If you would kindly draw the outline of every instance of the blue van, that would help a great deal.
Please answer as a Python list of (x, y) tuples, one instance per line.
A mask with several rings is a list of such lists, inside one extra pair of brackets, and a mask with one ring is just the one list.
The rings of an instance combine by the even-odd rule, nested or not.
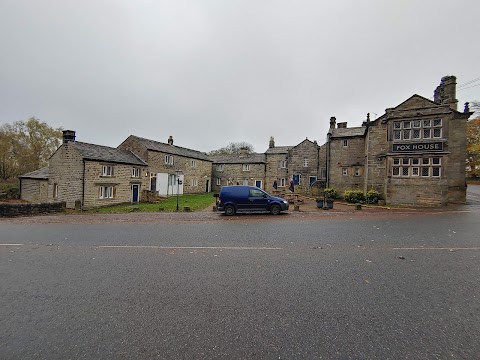
[(258, 187), (250, 186), (237, 185), (235, 186), (223, 186), (218, 197), (217, 204), (217, 211), (225, 211), (225, 215), (233, 215), (237, 212), (244, 211), (250, 212), (263, 211), (267, 211), (277, 216), (282, 211), (288, 210), (289, 206), (288, 202), (282, 198), (273, 196), (267, 193)]

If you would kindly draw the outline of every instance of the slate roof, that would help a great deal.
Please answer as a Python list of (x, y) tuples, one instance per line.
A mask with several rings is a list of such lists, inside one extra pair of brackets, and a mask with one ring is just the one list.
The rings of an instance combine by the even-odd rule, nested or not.
[(80, 142), (68, 142), (68, 145), (73, 147), (78, 150), (81, 155), (84, 159), (91, 160), (118, 163), (135, 165), (142, 166), (146, 166), (146, 163), (133, 154), (132, 152), (115, 148), (104, 146)]
[(265, 163), (266, 159), (265, 154), (251, 153), (253, 154), (240, 155), (234, 154), (236, 155), (220, 155), (210, 156), (211, 161), (215, 164), (240, 164), (247, 163), (251, 164), (256, 163)]
[(353, 127), (351, 128), (339, 128), (331, 129), (329, 130), (331, 134), (331, 138), (338, 138), (357, 137), (364, 136), (366, 132), (366, 127)]
[(291, 146), (277, 146), (272, 148), (268, 148), (265, 153), (268, 154), (281, 154), (288, 153), (288, 151), (293, 147)]
[(211, 161), (210, 157), (205, 153), (198, 151), (190, 149), (164, 143), (131, 135), (130, 138), (134, 138), (148, 149), (148, 150), (161, 152), (169, 154), (175, 155), (207, 161)]
[(44, 180), (48, 180), (49, 170), (48, 166), (47, 166), (28, 173), (24, 174), (18, 177), (23, 178), (37, 179)]

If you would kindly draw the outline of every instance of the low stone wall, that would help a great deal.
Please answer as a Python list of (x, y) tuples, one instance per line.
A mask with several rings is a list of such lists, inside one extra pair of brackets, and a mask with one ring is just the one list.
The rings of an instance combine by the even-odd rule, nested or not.
[(66, 204), (64, 201), (59, 203), (29, 203), (31, 204), (6, 203), (0, 204), (0, 217), (6, 217), (23, 216), (43, 214), (55, 212), (64, 212)]

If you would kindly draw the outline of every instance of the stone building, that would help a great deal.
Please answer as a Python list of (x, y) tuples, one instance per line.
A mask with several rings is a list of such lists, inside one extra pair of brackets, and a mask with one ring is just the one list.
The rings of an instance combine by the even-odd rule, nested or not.
[(212, 175), (212, 160), (204, 153), (198, 151), (177, 146), (173, 144), (173, 137), (170, 136), (167, 143), (164, 143), (131, 135), (117, 147), (124, 150), (133, 152), (148, 165), (148, 181), (147, 190), (159, 195), (163, 196), (187, 194), (211, 192), (212, 187), (211, 181)]
[(320, 145), (307, 139), (296, 145), (275, 147), (274, 137), (270, 139), (268, 149), (263, 153), (216, 156), (209, 157), (204, 153), (174, 145), (172, 136), (164, 143), (131, 135), (118, 148), (75, 142), (75, 132), (65, 131), (63, 144), (51, 158), (48, 168), (20, 176), (22, 198), (31, 201), (67, 201), (67, 207), (74, 207), (76, 203), (87, 208), (123, 202), (137, 202), (142, 194), (167, 195), (218, 192), (222, 186), (240, 184), (255, 185), (270, 192), (282, 194), (288, 193), (289, 182), (293, 182), (296, 193), (314, 196), (311, 185), (320, 180), (328, 187), (333, 187), (341, 194), (348, 189), (377, 190), (387, 203), (393, 205), (426, 205), (433, 206), (466, 202), (465, 168), (466, 146), (466, 123), (471, 114), (467, 105), (462, 113), (457, 110), (455, 76), (445, 76), (434, 92), (433, 101), (415, 94), (395, 107), (386, 109), (385, 114), (372, 121), (368, 116), (361, 126), (348, 128), (347, 122), (337, 122), (335, 117), (331, 118), (326, 144)]
[(336, 117), (330, 117), (330, 127), (327, 136), (327, 143), (325, 144), (327, 157), (325, 160), (328, 167), (328, 173), (327, 186), (335, 188), (340, 194), (349, 189), (364, 189), (365, 149), (365, 136), (367, 129), (366, 127), (358, 127), (348, 128), (346, 122), (336, 124)]
[(418, 95), (414, 95), (394, 108), (388, 108), (384, 114), (374, 121), (367, 121), (363, 124), (367, 129), (365, 140), (365, 160), (364, 189), (376, 189), (381, 193), (389, 204), (414, 205), (444, 205), (450, 203), (464, 203), (466, 199), (465, 164), (466, 154), (466, 123), (471, 114), (467, 103), (463, 112), (457, 111), (456, 88), (456, 78), (452, 76), (445, 76), (435, 91), (433, 101)]
[[(214, 180), (213, 192), (219, 192), (223, 185), (250, 185), (259, 187), (267, 191), (283, 193), (288, 192), (290, 180), (294, 183), (295, 192), (308, 194), (311, 190), (310, 184), (317, 180), (320, 167), (319, 157), (321, 152), (318, 144), (307, 139), (295, 146), (286, 146), (276, 147), (273, 136), (269, 143), (269, 147), (265, 153), (254, 153), (250, 154), (211, 156), (213, 163), (212, 175)], [(276, 182), (276, 189), (273, 188)]]
[(34, 203), (48, 202), (48, 166), (20, 176), (20, 195), (21, 199)]
[(212, 167), (212, 177), (214, 182), (212, 186), (212, 191), (219, 192), (222, 186), (231, 185), (249, 185), (256, 186), (260, 188), (264, 188), (266, 173), (265, 165), (266, 163), (264, 154), (256, 154), (258, 153), (249, 154), (244, 151), (239, 155), (223, 155), (209, 156), (213, 162)]
[(219, 191), (224, 179), (243, 179), (243, 184), (258, 185), (272, 193), (275, 180), (279, 192), (287, 192), (289, 180), (294, 182), (296, 194), (312, 195), (311, 183), (323, 179), (327, 187), (333, 187), (341, 194), (348, 189), (377, 190), (389, 205), (433, 206), (465, 202), (466, 196), (465, 170), (466, 138), (466, 122), (471, 114), (467, 105), (462, 113), (457, 111), (456, 80), (455, 76), (445, 76), (435, 91), (433, 101), (418, 95), (414, 95), (395, 107), (386, 109), (386, 113), (371, 122), (368, 115), (362, 126), (348, 128), (346, 121), (337, 123), (335, 117), (331, 118), (326, 143), (321, 146), (307, 139), (295, 146), (275, 147), (274, 138), (270, 139), (269, 147), (264, 154), (250, 154), (251, 158), (258, 159), (258, 171), (242, 178), (239, 166), (247, 160), (234, 156), (213, 159), (213, 176), (217, 184), (213, 191)]
[(66, 207), (88, 209), (103, 206), (129, 202), (135, 203), (139, 201), (141, 189), (148, 185), (144, 175), (147, 170), (147, 165), (131, 152), (120, 149), (75, 141), (75, 132), (67, 130), (63, 132), (63, 143), (49, 159), (47, 202), (66, 202)]
[(367, 120), (359, 127), (348, 128), (346, 123), (338, 123), (335, 129), (336, 118), (331, 118), (326, 148), (328, 168), (327, 184), (341, 193), (345, 190), (357, 188), (367, 191), (371, 189), (377, 190), (389, 205), (420, 205), (433, 206), (465, 202), (466, 194), (465, 171), (466, 137), (466, 122), (471, 114), (467, 105), (464, 112), (457, 111), (457, 101), (455, 97), (456, 79), (452, 76), (443, 77), (435, 92), (433, 101), (415, 94), (394, 108), (388, 108), (384, 114), (372, 122), (367, 114)]

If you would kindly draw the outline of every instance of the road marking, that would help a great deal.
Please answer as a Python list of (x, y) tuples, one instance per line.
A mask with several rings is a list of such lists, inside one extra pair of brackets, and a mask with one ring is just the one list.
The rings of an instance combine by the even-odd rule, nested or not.
[(392, 248), (395, 250), (480, 250), (480, 247), (468, 247), (463, 248), (457, 247), (443, 247), (439, 248), (435, 247), (413, 247), (407, 248), (409, 247), (405, 248)]
[(0, 246), (22, 246), (25, 244), (0, 244)]
[(109, 246), (99, 246), (99, 248), (142, 248), (165, 249), (192, 249), (201, 250), (206, 249), (235, 250), (283, 250), (283, 248), (256, 247), (204, 247), (196, 246), (198, 247), (178, 246), (153, 246), (131, 245), (113, 245)]

